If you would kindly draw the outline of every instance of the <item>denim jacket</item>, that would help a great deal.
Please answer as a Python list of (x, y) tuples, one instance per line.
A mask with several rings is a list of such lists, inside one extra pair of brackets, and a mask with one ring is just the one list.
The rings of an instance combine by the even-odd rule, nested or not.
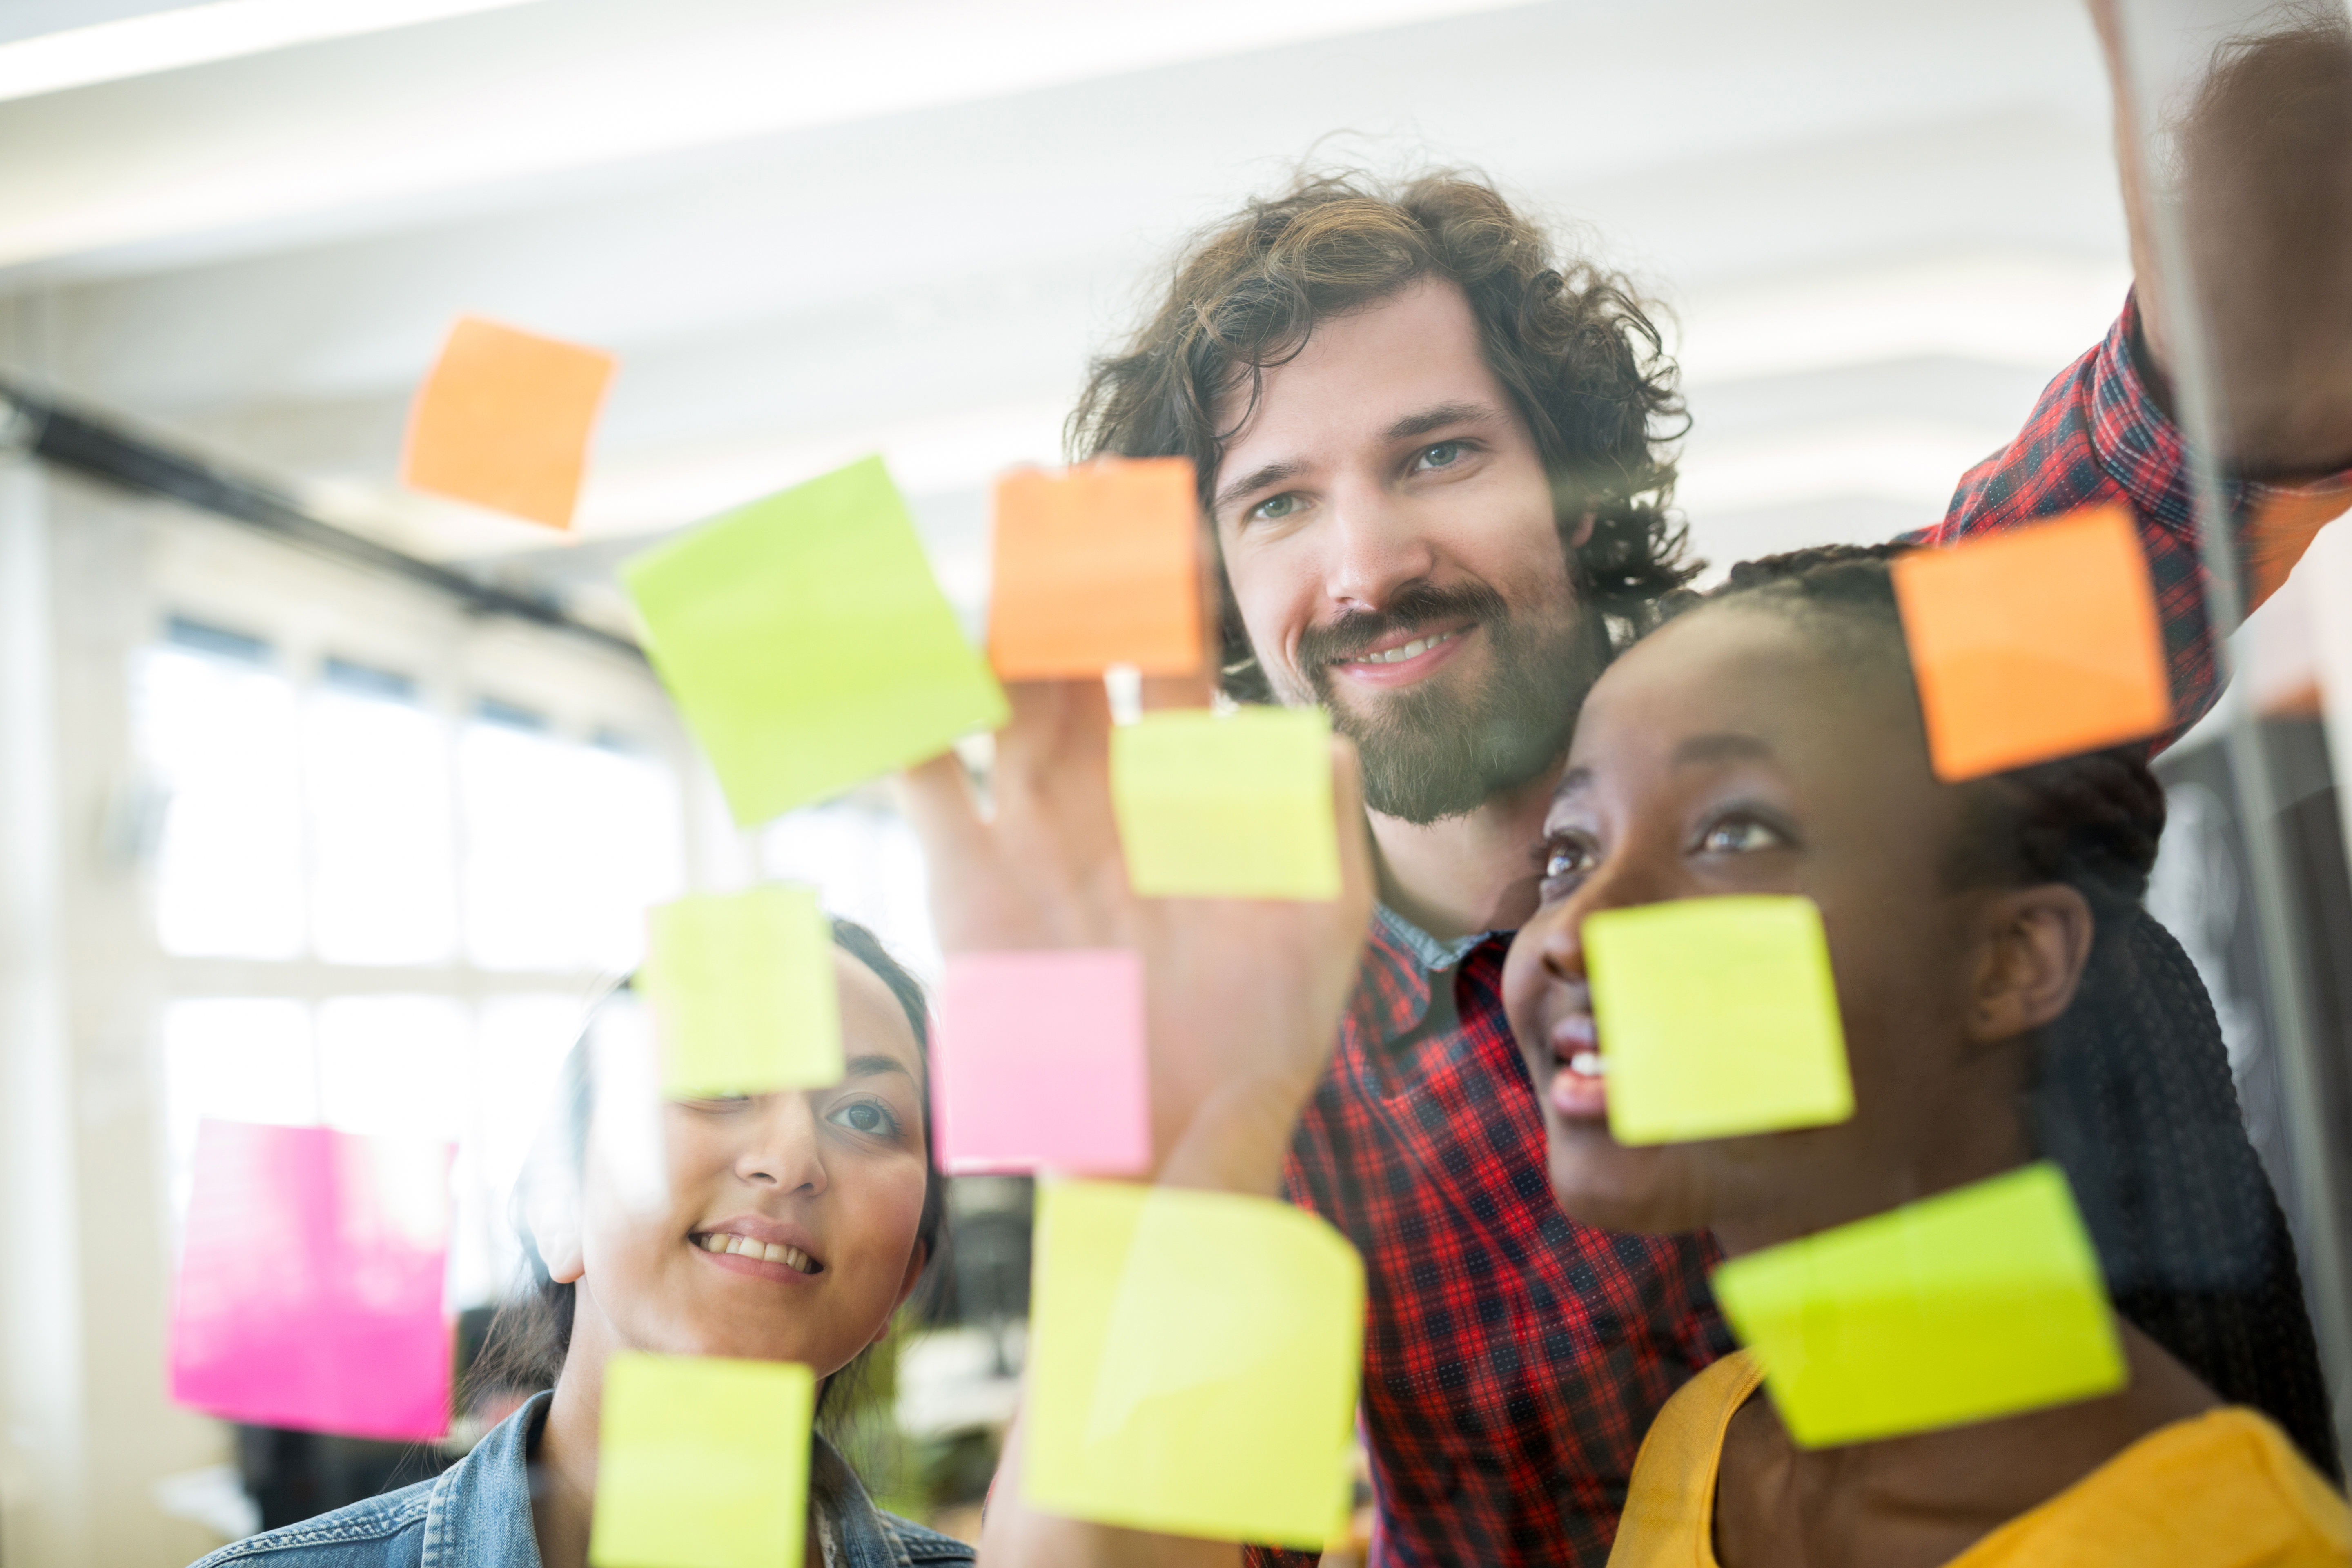
[[(528, 1459), (552, 1395), (542, 1392), (486, 1435), (467, 1457), (436, 1479), (231, 1544), (203, 1559), (194, 1568), (541, 1568), (531, 1518)], [(974, 1563), (972, 1547), (876, 1509), (855, 1474), (821, 1436), (812, 1435), (811, 1494), (842, 1568), (937, 1568)]]

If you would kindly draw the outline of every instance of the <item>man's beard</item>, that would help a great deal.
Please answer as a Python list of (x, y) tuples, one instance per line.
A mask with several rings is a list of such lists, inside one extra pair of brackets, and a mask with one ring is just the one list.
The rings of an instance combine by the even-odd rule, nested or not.
[[(1598, 619), (1570, 612), (1558, 628), (1544, 636), (1513, 616), (1500, 595), (1482, 584), (1443, 589), (1424, 585), (1408, 589), (1383, 611), (1357, 613), (1300, 637), (1298, 662), (1338, 731), (1354, 741), (1360, 755), (1366, 804), (1372, 811), (1422, 826), (1466, 814), (1496, 797), (1535, 784), (1564, 759), (1583, 698), (1606, 659), (1606, 644)], [(1467, 616), (1491, 641), (1495, 669), (1482, 689), (1467, 694), (1446, 690), (1434, 679), (1378, 696), (1376, 712), (1357, 711), (1334, 700), (1332, 666), (1389, 637)]]

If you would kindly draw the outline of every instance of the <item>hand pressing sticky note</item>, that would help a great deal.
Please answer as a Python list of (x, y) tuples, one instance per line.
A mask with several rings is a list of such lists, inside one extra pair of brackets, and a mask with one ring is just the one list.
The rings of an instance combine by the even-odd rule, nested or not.
[(1037, 1216), (1024, 1481), (1026, 1502), (1045, 1512), (1113, 1525), (1215, 1539), (1319, 1549), (1346, 1513), (1364, 1302), (1363, 1268), (1353, 1248), (1323, 1221), (1280, 1202), (1231, 1194), (1117, 1184), (1060, 1181), (1041, 1184)]
[(637, 981), (652, 1007), (660, 1050), (662, 1092), (672, 1099), (700, 1098), (817, 1087), (839, 1081), (844, 1067), (830, 929), (813, 889), (764, 885), (733, 895), (691, 897), (656, 907), (650, 913), (648, 951)]
[(1139, 896), (1329, 900), (1339, 894), (1340, 876), (1328, 722), (1319, 710), (1251, 707), (1225, 716), (1203, 710), (1157, 710), (1111, 732), (1113, 800), (1130, 886)]
[(785, 1363), (623, 1352), (613, 1354), (605, 1366), (589, 1560), (599, 1568), (798, 1568), (803, 1560), (814, 1380), (809, 1367)]
[(1937, 777), (1957, 782), (2148, 736), (2167, 727), (2172, 717), (2159, 624), (2147, 570), (2128, 511), (2101, 507), (2021, 530), (1898, 557), (1891, 570)]
[(1820, 1447), (1976, 1422), (2095, 1396), (2123, 1387), (2126, 1373), (2091, 1240), (2059, 1167), (2044, 1163), (1723, 1264), (1712, 1278), (1716, 1295), (1737, 1334), (1758, 1359), (1779, 1415), (1799, 1443)]
[(207, 1121), (200, 1127), (170, 1336), (172, 1398), (226, 1420), (398, 1441), (436, 1439), (447, 1428), (451, 1336), (442, 1310), (450, 1194), (451, 1146), (431, 1140), (349, 1134), (323, 1129)]
[(1141, 1173), (1151, 1163), (1142, 963), (1125, 949), (953, 953), (948, 960), (933, 1039), (941, 1166), (950, 1173), (1051, 1169), (1090, 1173)]
[(593, 427), (615, 363), (608, 353), (473, 318), (457, 321), (413, 405), (400, 476), (406, 485), (562, 529), (571, 524)]
[(1821, 914), (1809, 900), (1794, 897), (1738, 896), (1680, 900), (1601, 911), (1586, 919), (1582, 933), (1612, 1134), (1622, 1144), (1643, 1144), (1705, 1139), (1838, 1122), (1852, 1116), (1853, 1101), (1839, 1009)]
[(995, 489), (989, 650), (996, 672), (1006, 680), (1090, 678), (1117, 664), (1133, 665), (1147, 674), (1189, 674), (1202, 666), (1198, 504), (1192, 464), (1181, 458), (1130, 461), (1107, 459), (1056, 474), (1027, 469), (1002, 478)]
[(889, 771), (942, 753), (962, 734), (1001, 726), (1009, 715), (1003, 694), (937, 586), (903, 504), (878, 458), (869, 458), (720, 517), (622, 564), (621, 575), (643, 622), (649, 658), (707, 752), (738, 823), (754, 825)]

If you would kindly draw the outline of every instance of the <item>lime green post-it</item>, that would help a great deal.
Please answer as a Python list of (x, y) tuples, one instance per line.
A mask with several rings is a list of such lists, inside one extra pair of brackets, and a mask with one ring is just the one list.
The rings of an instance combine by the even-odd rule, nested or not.
[(599, 1568), (801, 1568), (805, 1540), (808, 1464), (815, 1386), (810, 1367), (784, 1363), (623, 1352), (606, 1362), (602, 1399), (599, 1456), (589, 1558)]
[(662, 1058), (662, 1092), (669, 1098), (697, 1098), (813, 1088), (840, 1081), (844, 1069), (831, 931), (812, 888), (768, 884), (736, 894), (686, 898), (651, 910), (648, 950), (638, 981), (653, 1010)]
[(1113, 1525), (1200, 1537), (1321, 1548), (1347, 1514), (1364, 1304), (1364, 1271), (1355, 1250), (1325, 1222), (1280, 1202), (1233, 1194), (1078, 1180), (1047, 1180), (1039, 1185), (1024, 1478), (1026, 1502), (1045, 1512)]
[(1627, 1145), (1690, 1141), (1838, 1122), (1853, 1115), (1853, 1094), (1827, 942), (1818, 908), (1801, 897), (1738, 896), (1680, 900), (1601, 911), (1586, 919), (1582, 934), (1612, 1137)]
[(961, 735), (1002, 726), (1009, 716), (1003, 695), (981, 654), (968, 643), (935, 581), (898, 492), (876, 457), (725, 514), (622, 564), (619, 574), (637, 607), (650, 659), (706, 752), (738, 823), (750, 826), (876, 776), (943, 752)]
[(2105, 1394), (2123, 1386), (2126, 1373), (2091, 1239), (2059, 1167), (2044, 1163), (1726, 1263), (1712, 1277), (1716, 1295), (1736, 1332), (1759, 1359), (1774, 1405), (1793, 1437), (1809, 1447), (1837, 1445), (1977, 1422)]
[(1223, 716), (1206, 710), (1160, 710), (1113, 730), (1110, 753), (1113, 797), (1130, 886), (1139, 896), (1328, 900), (1339, 895), (1340, 879), (1328, 721), (1319, 710), (1250, 707)]

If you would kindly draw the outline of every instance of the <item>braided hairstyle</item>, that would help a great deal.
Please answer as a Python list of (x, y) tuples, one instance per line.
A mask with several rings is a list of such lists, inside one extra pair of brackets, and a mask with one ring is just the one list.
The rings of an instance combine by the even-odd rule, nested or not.
[[(2027, 1110), (2038, 1147), (2065, 1171), (2090, 1228), (2116, 1310), (2173, 1355), (2227, 1403), (2254, 1406), (2275, 1421), (2324, 1475), (2340, 1476), (2326, 1394), (2286, 1221), (2244, 1128), (2218, 1017), (2198, 973), (2176, 939), (2140, 908), (2166, 816), (2166, 798), (2140, 745), (2080, 754), (1968, 783), (1967, 821), (1948, 865), (1956, 887), (2066, 883), (2084, 896), (2097, 931), (2074, 1003), (2042, 1034)], [(1679, 595), (1671, 613), (1727, 599), (1784, 611), (1865, 657), (1856, 667), (1907, 673), (1910, 668), (1887, 562), (1906, 547), (1830, 546), (1738, 564), (1713, 593)]]

